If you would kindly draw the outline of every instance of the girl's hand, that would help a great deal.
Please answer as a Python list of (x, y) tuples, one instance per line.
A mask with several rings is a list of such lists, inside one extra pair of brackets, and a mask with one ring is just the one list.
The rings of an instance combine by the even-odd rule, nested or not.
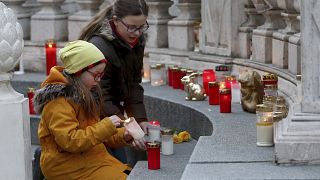
[(121, 120), (118, 116), (114, 115), (113, 115), (109, 117), (113, 124), (117, 127), (121, 126), (120, 125)]
[(133, 140), (133, 138), (130, 134), (128, 130), (125, 128), (124, 136), (124, 140), (129, 143), (129, 142)]

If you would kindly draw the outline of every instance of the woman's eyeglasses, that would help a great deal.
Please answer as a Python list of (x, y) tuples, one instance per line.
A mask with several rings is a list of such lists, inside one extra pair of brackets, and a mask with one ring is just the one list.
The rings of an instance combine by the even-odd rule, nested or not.
[(139, 33), (147, 31), (149, 27), (149, 25), (147, 21), (146, 24), (143, 25), (137, 28), (135, 25), (131, 25), (127, 24), (120, 19), (118, 20), (127, 28), (127, 32), (132, 33), (133, 33), (137, 31), (141, 32)]
[(86, 71), (91, 74), (93, 77), (95, 81), (100, 81), (104, 74), (104, 72), (92, 72), (88, 70)]

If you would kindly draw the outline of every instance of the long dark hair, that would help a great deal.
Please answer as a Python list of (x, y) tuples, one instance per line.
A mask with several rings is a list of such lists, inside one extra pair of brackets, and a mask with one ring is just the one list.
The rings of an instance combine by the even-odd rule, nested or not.
[(101, 87), (98, 85), (91, 90), (88, 89), (83, 83), (80, 78), (80, 76), (71, 75), (67, 73), (64, 70), (63, 74), (66, 78), (69, 86), (73, 86), (78, 92), (77, 93), (81, 96), (78, 98), (81, 98), (80, 103), (82, 108), (83, 108), (86, 118), (93, 118), (97, 119), (101, 117), (101, 115), (105, 115), (102, 106), (102, 94)]
[(145, 1), (146, 0), (115, 0), (115, 2), (101, 10), (100, 12), (96, 14), (88, 24), (82, 31), (79, 37), (80, 40), (87, 40), (95, 33), (99, 30), (104, 20), (111, 20), (113, 16), (117, 16), (120, 19), (130, 15), (137, 16), (141, 15), (148, 16), (148, 12), (149, 10), (148, 6)]

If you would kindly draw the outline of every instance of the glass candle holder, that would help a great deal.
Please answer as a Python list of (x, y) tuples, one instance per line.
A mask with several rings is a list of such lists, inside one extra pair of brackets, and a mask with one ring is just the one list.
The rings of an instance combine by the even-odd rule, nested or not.
[(267, 96), (272, 96), (276, 97), (278, 94), (278, 88), (276, 84), (268, 84), (264, 86), (264, 95)]
[(220, 89), (219, 93), (220, 95), (219, 101), (220, 105), (220, 113), (231, 113), (231, 90), (229, 89)]
[(209, 90), (208, 88), (209, 94), (209, 105), (219, 105), (219, 83), (217, 82), (209, 82), (208, 84)]
[(180, 68), (175, 67), (173, 68), (172, 69), (172, 85), (173, 89), (179, 89), (180, 87), (181, 82), (180, 73)]
[(240, 103), (241, 101), (241, 90), (240, 92), (241, 87), (240, 83), (238, 81), (234, 80), (233, 80), (231, 84), (231, 90), (232, 102), (235, 103)]
[(213, 70), (214, 69), (205, 69), (202, 74), (203, 86), (204, 89), (206, 94), (208, 94), (208, 83), (216, 80), (215, 74)]
[(176, 66), (174, 65), (168, 65), (167, 70), (168, 81), (168, 85), (172, 87), (172, 80), (173, 82), (172, 77), (172, 68)]
[(132, 137), (137, 140), (142, 139), (145, 135), (144, 131), (142, 130), (140, 126), (136, 121), (134, 117), (129, 117), (128, 119), (124, 121), (124, 127), (126, 127), (126, 128)]
[(174, 153), (173, 144), (174, 144), (173, 141), (173, 135), (174, 133), (173, 129), (163, 129), (161, 132), (161, 151), (163, 155), (172, 155)]
[(149, 142), (154, 142), (156, 141), (160, 142), (160, 129), (161, 131), (160, 122), (158, 121), (150, 121), (148, 124), (148, 130)]
[(28, 88), (27, 97), (28, 95), (29, 103), (29, 114), (34, 115), (32, 114), (36, 114), (35, 109), (34, 111), (33, 99), (35, 91), (35, 89), (33, 88)]
[(217, 82), (221, 82), (225, 80), (225, 76), (227, 76), (229, 74), (230, 70), (230, 68), (226, 65), (220, 65), (215, 67), (216, 79)]
[(278, 81), (278, 78), (276, 74), (269, 73), (262, 76), (262, 83), (265, 85), (273, 84), (277, 85)]
[(231, 89), (231, 85), (233, 80), (232, 76), (225, 76), (225, 88), (230, 89)]
[(273, 138), (273, 108), (274, 107), (263, 104), (257, 104), (256, 107), (257, 120), (256, 124), (257, 130), (257, 146), (273, 146), (274, 143)]
[(151, 72), (151, 85), (154, 86), (158, 86), (162, 85), (163, 81), (162, 78), (162, 74), (161, 67), (156, 65), (152, 65), (150, 66)]
[(46, 74), (48, 75), (50, 71), (51, 68), (57, 65), (56, 52), (56, 44), (55, 40), (51, 39), (50, 40), (46, 40), (45, 45), (46, 61)]
[(167, 82), (167, 72), (166, 71), (165, 64), (156, 64), (157, 67), (160, 68), (161, 74), (161, 85), (165, 85)]
[(161, 169), (160, 168), (160, 143), (158, 142), (147, 142), (147, 147), (148, 165), (148, 169), (153, 170)]

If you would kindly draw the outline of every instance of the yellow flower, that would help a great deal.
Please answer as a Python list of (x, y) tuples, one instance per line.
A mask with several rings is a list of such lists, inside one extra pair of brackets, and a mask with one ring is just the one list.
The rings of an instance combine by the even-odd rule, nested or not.
[(190, 141), (191, 140), (191, 136), (189, 132), (185, 131), (183, 131), (179, 133), (178, 136), (179, 137), (185, 142)]
[(173, 140), (175, 144), (178, 144), (183, 142), (183, 139), (176, 134), (173, 135)]

